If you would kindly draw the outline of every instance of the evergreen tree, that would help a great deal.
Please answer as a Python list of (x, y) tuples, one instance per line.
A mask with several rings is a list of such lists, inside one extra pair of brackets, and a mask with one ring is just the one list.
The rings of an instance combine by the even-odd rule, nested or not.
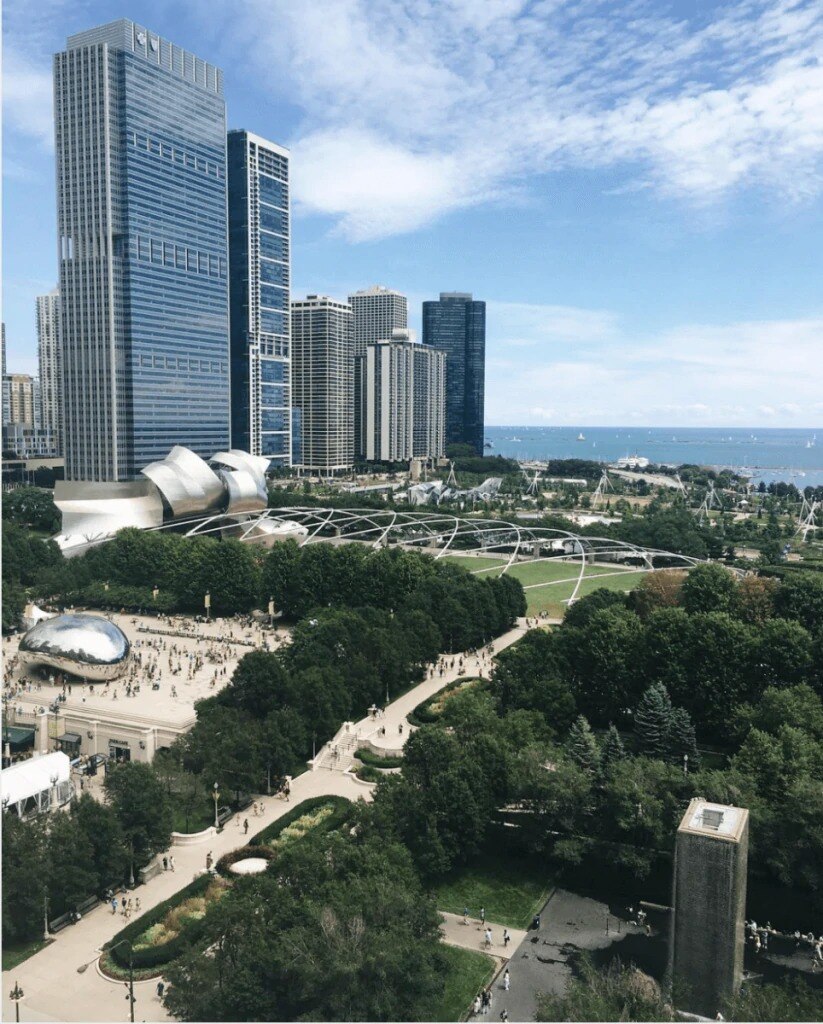
[(599, 752), (596, 740), (587, 719), (581, 715), (576, 718), (570, 729), (566, 746), (569, 756), (582, 768), (587, 771), (593, 771), (599, 764)]
[(669, 752), (670, 726), (673, 711), (671, 701), (663, 683), (655, 683), (646, 690), (636, 709), (634, 719), (634, 729), (637, 739), (638, 748), (640, 752), (654, 758), (665, 759)]
[(700, 763), (700, 757), (696, 742), (695, 729), (690, 716), (686, 710), (678, 707), (673, 709), (670, 717), (668, 741), (668, 755), (673, 764), (681, 764), (685, 755), (688, 755), (688, 764), (689, 770), (698, 770)]
[(602, 771), (607, 771), (615, 763), (625, 758), (626, 754), (624, 745), (616, 727), (612, 724), (609, 728), (603, 740), (601, 747), (600, 759)]

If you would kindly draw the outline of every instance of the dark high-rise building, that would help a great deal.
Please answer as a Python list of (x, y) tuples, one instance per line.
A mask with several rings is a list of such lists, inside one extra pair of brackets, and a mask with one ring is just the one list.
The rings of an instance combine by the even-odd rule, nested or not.
[(145, 465), (164, 458), (176, 443), (207, 457), (229, 445), (230, 414), (226, 194), (226, 134), (222, 71), (144, 27), (123, 19), (69, 37), (66, 49), (54, 57), (55, 136), (58, 207), (60, 320), (64, 445), (68, 480), (112, 482), (134, 479)]
[(475, 301), (470, 293), (441, 293), (439, 301), (424, 301), (423, 306), (423, 343), (446, 352), (446, 417), (445, 440), (447, 445), (457, 443), (470, 444), (478, 454), (482, 454), (484, 444), (485, 337), (485, 301)]
[(232, 446), (269, 458), (273, 466), (290, 466), (292, 457), (291, 422), (289, 155), (286, 149), (241, 129), (228, 132), (228, 181), (231, 350), (232, 384)]

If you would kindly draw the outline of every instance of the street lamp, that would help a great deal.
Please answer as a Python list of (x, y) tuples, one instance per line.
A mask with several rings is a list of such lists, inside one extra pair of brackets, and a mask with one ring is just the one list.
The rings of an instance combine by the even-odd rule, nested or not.
[(19, 1024), (20, 1019), (19, 1014), (19, 1002), (24, 997), (24, 993), (15, 980), (15, 987), (11, 990), (9, 998), (15, 1003), (15, 1017), (17, 1024)]
[(204, 605), (206, 612), (206, 617), (208, 622), (210, 617), (210, 613), (211, 601), (210, 591), (207, 591), (204, 598)]
[(218, 811), (219, 791), (218, 786), (218, 782), (215, 781), (213, 788), (213, 796), (215, 807), (215, 829), (219, 829)]
[(273, 625), (273, 619), (275, 612), (275, 607), (273, 597), (270, 597), (268, 604), (268, 612), (270, 620), (270, 629)]
[[(128, 994), (126, 998), (130, 1003), (130, 1018), (131, 1024), (134, 1024), (134, 1006), (136, 999), (134, 995), (133, 954), (134, 950), (133, 945), (128, 939), (123, 939), (111, 947), (106, 950), (110, 956), (116, 948), (124, 944), (129, 947), (129, 980), (127, 984), (128, 990)], [(86, 963), (81, 965), (77, 969), (77, 973), (82, 974), (91, 964), (96, 962), (96, 958)]]
[(688, 764), (689, 758), (688, 754), (684, 754), (683, 761), (683, 768), (684, 774), (688, 774)]

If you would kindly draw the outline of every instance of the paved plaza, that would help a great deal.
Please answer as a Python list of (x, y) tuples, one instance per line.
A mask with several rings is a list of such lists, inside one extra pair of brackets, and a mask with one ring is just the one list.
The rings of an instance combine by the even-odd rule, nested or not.
[[(57, 936), (52, 943), (13, 970), (3, 974), (3, 1020), (13, 1019), (14, 1009), (7, 995), (17, 980), (26, 994), (19, 1007), (21, 1021), (128, 1021), (128, 1005), (123, 984), (106, 980), (92, 967), (78, 975), (77, 968), (96, 959), (101, 947), (125, 925), (122, 918), (101, 905)], [(162, 872), (138, 889), (143, 911), (148, 911), (189, 883), (205, 869), (205, 855), (210, 851), (216, 859), (245, 842), (232, 819), (220, 834), (201, 844), (174, 846), (175, 871)], [(304, 799), (327, 795), (341, 795), (353, 800), (370, 798), (373, 788), (358, 781), (349, 773), (319, 769), (299, 775), (292, 783), (290, 803), (277, 796), (258, 798), (265, 808), (261, 817), (249, 819), (254, 832), (262, 830)], [(401, 735), (399, 728), (410, 710), (460, 674), (469, 674), (477, 668), (477, 655), (464, 655), (462, 673), (459, 655), (441, 657), (433, 675), (386, 708), (382, 722), (394, 730), (400, 747), (410, 734), (407, 722)], [(136, 1021), (161, 1021), (169, 1019), (155, 995), (155, 981), (136, 985)], [(190, 703), (212, 691), (209, 682), (215, 666), (202, 672), (198, 683), (191, 679)], [(518, 626), (494, 642), (495, 653), (520, 639), (527, 627), (525, 619)], [(113, 617), (130, 638), (140, 636), (131, 616)], [(249, 648), (240, 647), (232, 654), (232, 667)], [(195, 649), (202, 639), (183, 640)], [(170, 687), (172, 679), (180, 679), (180, 675), (163, 677)], [(239, 628), (233, 635), (235, 642), (244, 635)], [(281, 631), (278, 642), (285, 642), (286, 636)], [(214, 628), (201, 625), (204, 634)], [(486, 660), (480, 656), (480, 668)]]

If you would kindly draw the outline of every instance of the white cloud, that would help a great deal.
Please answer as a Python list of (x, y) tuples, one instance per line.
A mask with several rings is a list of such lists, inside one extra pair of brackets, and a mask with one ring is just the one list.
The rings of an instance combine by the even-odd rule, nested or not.
[(6, 46), (3, 59), (2, 91), (4, 112), (10, 126), (23, 133), (34, 137), (45, 146), (53, 145), (53, 121), (52, 117), (53, 99), (51, 69), (44, 70), (41, 63), (36, 63)]
[(567, 334), (547, 335), (542, 326), (551, 322), (556, 307), (530, 307), (533, 325), (531, 358), (512, 365), (498, 356), (506, 351), (505, 333), (489, 333), (487, 380), (486, 421), (492, 423), (519, 425), (542, 422), (600, 425), (634, 422), (652, 425), (688, 426), (698, 423), (748, 426), (765, 421), (775, 426), (809, 425), (819, 421), (821, 384), (818, 355), (823, 348), (823, 318), (732, 323), (727, 325), (691, 324), (642, 336), (604, 311), (568, 310), (570, 322), (604, 324), (601, 335), (581, 332), (578, 342)]
[(759, 186), (798, 200), (820, 192), (823, 140), (823, 10), (815, 0), (742, 0), (715, 8), (708, 20), (668, 17), (654, 0), (625, 0), (620, 9), (602, 0), (546, 0), (532, 4), (519, 0), (334, 0), (320, 4), (296, 4), (289, 0), (248, 0), (229, 28), (234, 43), (261, 70), (260, 81), (304, 110), (306, 119), (295, 141), (295, 195), (305, 209), (331, 215), (348, 238), (362, 240), (414, 229), (456, 208), (519, 195), (525, 180), (566, 167), (625, 167), (636, 179), (618, 188), (646, 188), (701, 204), (712, 202), (738, 187)]

